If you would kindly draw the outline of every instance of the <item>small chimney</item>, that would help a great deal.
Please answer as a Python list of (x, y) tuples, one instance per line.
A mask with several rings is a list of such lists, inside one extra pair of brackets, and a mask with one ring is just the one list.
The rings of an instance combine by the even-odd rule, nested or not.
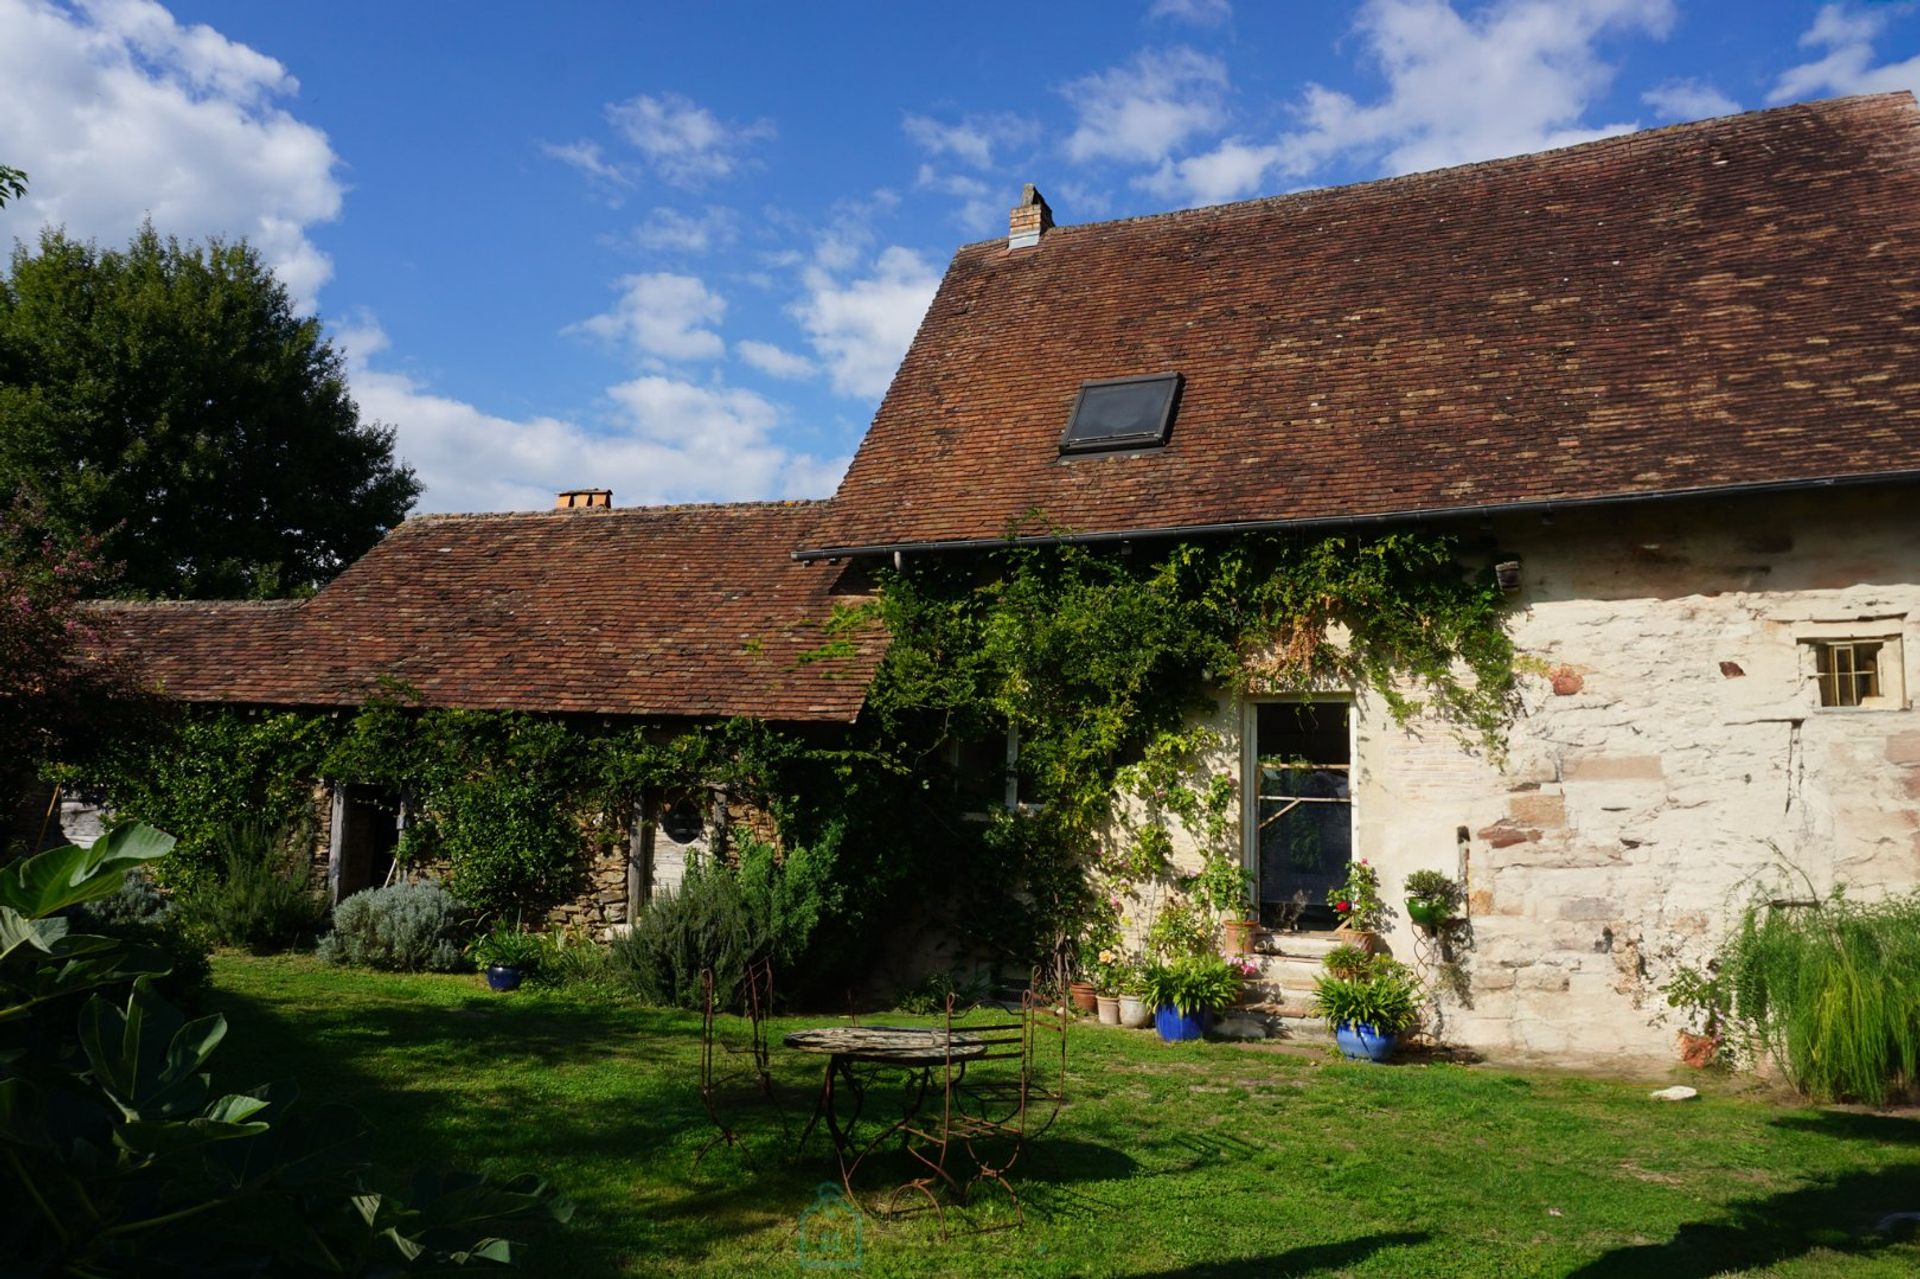
[(1044, 232), (1054, 226), (1051, 209), (1035, 186), (1030, 183), (1025, 185), (1019, 205), (1011, 210), (1008, 250), (1032, 247), (1038, 244)]
[(611, 508), (611, 491), (604, 489), (576, 489), (563, 491), (556, 494), (555, 509)]

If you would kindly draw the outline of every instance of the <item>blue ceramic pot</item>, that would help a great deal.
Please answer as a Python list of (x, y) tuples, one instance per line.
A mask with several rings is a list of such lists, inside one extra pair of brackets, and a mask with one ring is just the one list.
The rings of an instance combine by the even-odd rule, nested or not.
[(1155, 1011), (1155, 1027), (1160, 1038), (1167, 1042), (1178, 1042), (1201, 1039), (1212, 1020), (1212, 1013), (1203, 1009), (1183, 1016), (1173, 1005), (1161, 1005)]
[(515, 990), (520, 986), (522, 979), (522, 972), (517, 968), (493, 964), (486, 969), (487, 983), (492, 990), (503, 992)]
[(1392, 1054), (1397, 1044), (1397, 1034), (1383, 1033), (1367, 1023), (1340, 1023), (1335, 1029), (1336, 1044), (1344, 1056), (1350, 1059), (1371, 1061), (1377, 1063), (1386, 1061)]

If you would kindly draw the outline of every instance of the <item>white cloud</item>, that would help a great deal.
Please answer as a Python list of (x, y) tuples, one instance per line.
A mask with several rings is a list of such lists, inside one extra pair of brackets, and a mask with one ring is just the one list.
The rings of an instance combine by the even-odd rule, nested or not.
[(734, 343), (734, 354), (750, 366), (773, 377), (788, 379), (804, 379), (814, 375), (818, 370), (811, 360), (771, 343), (748, 339)]
[(1201, 205), (1219, 203), (1250, 195), (1258, 191), (1269, 169), (1280, 159), (1282, 152), (1278, 145), (1259, 145), (1236, 138), (1225, 141), (1212, 151), (1174, 161), (1165, 161), (1158, 170), (1136, 181), (1136, 185), (1159, 195)]
[(979, 179), (962, 174), (942, 174), (928, 164), (921, 164), (916, 180), (916, 188), (954, 197), (961, 202), (954, 214), (954, 221), (971, 233), (992, 232), (1006, 213), (991, 195), (992, 188)]
[(1386, 96), (1368, 104), (1319, 85), (1310, 85), (1299, 109), (1304, 125), (1281, 139), (1280, 169), (1291, 176), (1307, 175), (1336, 159), (1369, 161), (1391, 175), (1563, 146), (1633, 130), (1633, 120), (1589, 126), (1585, 114), (1610, 86), (1615, 72), (1595, 47), (1603, 37), (1637, 34), (1664, 38), (1675, 18), (1672, 0), (1501, 0), (1464, 17), (1443, 0), (1370, 0), (1355, 23), (1367, 57), (1388, 79)]
[(372, 367), (387, 341), (375, 323), (366, 319), (337, 337), (348, 358), (349, 380), (364, 417), (394, 425), (397, 453), (416, 468), (424, 484), (421, 511), (544, 509), (557, 491), (573, 486), (609, 487), (620, 505), (699, 500), (725, 501), (825, 496), (832, 491), (848, 460), (797, 453), (776, 442), (771, 433), (784, 420), (781, 407), (749, 391), (690, 383), (662, 376), (642, 377), (607, 390), (607, 420), (597, 428), (546, 415), (518, 420), (489, 414), (468, 403), (437, 394), (413, 376)]
[(633, 184), (632, 176), (606, 158), (598, 143), (583, 140), (565, 144), (541, 143), (541, 150), (545, 154), (568, 165), (598, 184), (610, 189), (626, 188)]
[(916, 253), (897, 245), (884, 249), (866, 276), (843, 282), (822, 266), (811, 266), (802, 274), (807, 296), (792, 309), (828, 371), (833, 388), (841, 394), (866, 399), (878, 398), (885, 392), (939, 284), (939, 273)]
[(1032, 123), (1010, 113), (969, 115), (957, 122), (947, 123), (922, 115), (907, 113), (903, 119), (903, 130), (914, 143), (933, 157), (949, 154), (975, 168), (986, 169), (993, 167), (995, 147), (1022, 144), (1034, 135)]
[(733, 210), (715, 205), (696, 215), (688, 215), (666, 207), (655, 207), (645, 221), (633, 229), (633, 241), (644, 249), (700, 254), (732, 244), (738, 238), (738, 219)]
[(38, 227), (57, 223), (78, 237), (123, 243), (148, 215), (161, 232), (186, 237), (245, 237), (259, 250), (304, 312), (314, 309), (318, 291), (331, 274), (331, 262), (307, 236), (312, 225), (338, 217), (343, 192), (334, 172), (337, 160), (325, 135), (274, 105), (299, 87), (280, 63), (203, 25), (182, 26), (151, 0), (92, 0), (72, 10), (30, 0), (0, 0), (0, 134), (7, 162), (29, 173), (28, 196), (0, 213), (0, 237), (31, 238)]
[(1767, 101), (1777, 103), (1831, 96), (1897, 91), (1905, 88), (1920, 93), (1920, 54), (1896, 63), (1874, 64), (1874, 45), (1895, 13), (1887, 9), (1867, 11), (1845, 4), (1825, 4), (1818, 12), (1813, 24), (1798, 40), (1801, 48), (1825, 51), (1819, 59), (1790, 68), (1780, 76)]
[(1078, 124), (1065, 145), (1069, 159), (1078, 162), (1103, 159), (1157, 164), (1193, 136), (1213, 132), (1225, 123), (1224, 95), (1229, 83), (1226, 68), (1219, 60), (1182, 46), (1163, 51), (1143, 50), (1127, 64), (1071, 81), (1060, 90), (1075, 112)]
[(626, 275), (617, 282), (622, 294), (611, 310), (568, 327), (568, 332), (582, 332), (629, 348), (639, 356), (673, 360), (715, 359), (724, 354), (725, 346), (719, 334), (708, 327), (724, 319), (726, 300), (710, 291), (697, 276), (668, 273)]
[(1205, 27), (1222, 26), (1232, 18), (1231, 0), (1154, 0), (1148, 12), (1149, 19), (1168, 19)]
[(1640, 98), (1661, 119), (1673, 121), (1690, 121), (1733, 114), (1741, 109), (1740, 104), (1708, 83), (1694, 79), (1669, 80), (1644, 92)]
[(773, 137), (776, 131), (769, 120), (737, 125), (723, 121), (705, 108), (677, 93), (664, 93), (658, 96), (641, 95), (607, 107), (607, 118), (662, 179), (674, 185), (693, 188), (735, 174), (744, 162), (742, 154), (750, 144)]

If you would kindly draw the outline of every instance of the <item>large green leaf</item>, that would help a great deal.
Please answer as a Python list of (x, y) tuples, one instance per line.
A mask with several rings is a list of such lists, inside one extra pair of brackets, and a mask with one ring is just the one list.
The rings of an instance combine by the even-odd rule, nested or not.
[(90, 849), (70, 845), (23, 858), (0, 871), (0, 904), (31, 918), (43, 918), (80, 903), (108, 896), (118, 890), (128, 869), (166, 855), (174, 845), (173, 837), (143, 824), (121, 826), (101, 837)]
[(268, 1104), (260, 1099), (242, 1096), (227, 1096), (213, 1103), (203, 1115), (187, 1119), (132, 1121), (119, 1125), (115, 1131), (115, 1141), (123, 1148), (140, 1156), (169, 1155), (215, 1142), (256, 1136), (269, 1130), (270, 1124), (249, 1119)]
[(136, 983), (123, 1011), (97, 994), (86, 1003), (80, 1018), (80, 1043), (97, 1082), (128, 1120), (177, 1118), (200, 1109), (210, 1088), (206, 1075), (198, 1073), (225, 1034), (225, 1017), (216, 1014), (190, 1022), (144, 981)]

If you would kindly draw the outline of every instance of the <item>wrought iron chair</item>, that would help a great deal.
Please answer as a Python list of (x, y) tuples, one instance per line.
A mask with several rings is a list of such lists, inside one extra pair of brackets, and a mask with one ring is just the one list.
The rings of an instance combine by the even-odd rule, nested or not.
[[(770, 958), (749, 963), (729, 1008), (719, 1007), (725, 998), (717, 993), (715, 974), (711, 968), (701, 971), (702, 1019), (699, 1090), (704, 1108), (715, 1131), (694, 1158), (695, 1171), (711, 1150), (722, 1144), (745, 1152), (736, 1120), (748, 1107), (772, 1107), (784, 1134), (787, 1122), (774, 1090), (766, 1022), (773, 1007), (773, 970)], [(750, 1031), (744, 1040), (721, 1034), (720, 1016), (731, 1011), (746, 1019)]]
[[(921, 1171), (895, 1189), (886, 1208), (890, 1217), (931, 1210), (939, 1222), (943, 1238), (948, 1235), (945, 1198), (965, 1207), (978, 1189), (991, 1185), (1005, 1192), (1014, 1211), (1014, 1220), (994, 1230), (1024, 1226), (1024, 1208), (1009, 1175), (1028, 1143), (1050, 1128), (1064, 1103), (1068, 1017), (1064, 1004), (1034, 982), (1013, 1001), (988, 1002), (958, 1016), (952, 996), (946, 1001), (944, 1058), (940, 1067), (940, 1108), (904, 1126), (905, 1150)], [(917, 1196), (925, 1206), (902, 1208), (903, 1198), (911, 1203)]]

